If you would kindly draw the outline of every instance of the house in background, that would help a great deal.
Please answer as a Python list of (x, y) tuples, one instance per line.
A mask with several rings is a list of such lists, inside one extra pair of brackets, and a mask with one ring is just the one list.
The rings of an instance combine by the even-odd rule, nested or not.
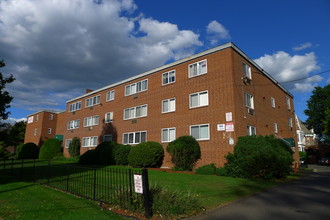
[[(92, 91), (88, 90), (85, 94), (67, 101), (66, 110), (59, 113), (43, 111), (29, 115), (25, 142), (33, 141), (38, 145), (43, 138), (56, 137), (63, 140), (64, 155), (69, 157), (68, 146), (73, 137), (79, 137), (82, 145), (81, 153), (94, 148), (103, 141), (115, 141), (119, 143), (134, 145), (147, 141), (155, 141), (161, 143), (165, 150), (168, 143), (181, 136), (191, 135), (199, 142), (201, 149), (201, 159), (196, 166), (214, 163), (218, 166), (223, 166), (228, 152), (232, 152), (239, 136), (251, 135), (274, 135), (279, 138), (286, 139), (290, 143), (297, 143), (293, 96), (233, 43), (228, 43), (174, 62)], [(165, 151), (163, 167), (172, 167), (171, 158)], [(298, 147), (293, 144), (292, 148), (295, 152), (295, 160), (299, 162)], [(44, 120), (36, 121), (37, 115)], [(54, 116), (50, 121), (50, 114)]]
[(313, 131), (314, 130), (309, 130), (301, 120), (295, 114), (296, 129), (297, 127), (298, 150), (301, 152), (305, 152), (308, 148), (316, 145), (315, 140), (316, 140), (316, 136)]

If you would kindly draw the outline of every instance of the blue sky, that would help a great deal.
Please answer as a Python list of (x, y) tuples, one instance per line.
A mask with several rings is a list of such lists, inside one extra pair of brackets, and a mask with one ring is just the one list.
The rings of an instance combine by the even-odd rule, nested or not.
[(9, 121), (17, 121), (36, 111), (43, 109), (63, 110), (67, 100), (83, 94), (86, 88), (96, 89), (173, 61), (231, 41), (281, 83), (303, 78), (303, 80), (282, 84), (294, 95), (296, 113), (303, 120), (307, 119), (303, 112), (306, 108), (306, 102), (315, 86), (324, 86), (330, 83), (330, 72), (316, 75), (330, 69), (330, 12), (330, 0), (304, 0), (244, 1), (232, 0), (228, 1), (206, 0), (165, 0), (105, 0), (101, 1), (85, 0), (0, 0), (0, 58), (6, 62), (6, 67), (0, 70), (5, 75), (14, 74), (17, 80), (6, 88), (14, 98)]

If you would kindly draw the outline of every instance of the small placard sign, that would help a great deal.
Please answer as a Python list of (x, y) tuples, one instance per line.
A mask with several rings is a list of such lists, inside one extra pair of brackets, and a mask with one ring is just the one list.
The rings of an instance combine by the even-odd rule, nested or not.
[(135, 192), (138, 193), (143, 194), (143, 190), (142, 179), (142, 175), (134, 174), (134, 184)]

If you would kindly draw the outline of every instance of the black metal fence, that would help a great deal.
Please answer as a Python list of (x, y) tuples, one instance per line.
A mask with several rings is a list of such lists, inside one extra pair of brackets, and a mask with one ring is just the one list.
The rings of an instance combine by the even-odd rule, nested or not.
[[(102, 202), (108, 204), (119, 204), (125, 207), (143, 207), (147, 218), (152, 216), (150, 199), (149, 197), (148, 174), (147, 169), (134, 169), (114, 167), (104, 166), (106, 167), (89, 167), (48, 160), (25, 160), (3, 159), (0, 172), (26, 181), (32, 181), (58, 189), (86, 198)], [(142, 178), (143, 194), (136, 194), (134, 186), (134, 175), (141, 175)]]

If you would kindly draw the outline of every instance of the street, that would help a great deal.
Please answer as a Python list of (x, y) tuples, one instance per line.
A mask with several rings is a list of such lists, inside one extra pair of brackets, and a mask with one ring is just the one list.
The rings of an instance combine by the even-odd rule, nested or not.
[(213, 220), (217, 219), (236, 220), (253, 220), (260, 219), (264, 220), (269, 219), (273, 220), (282, 219), (280, 220), (293, 219), (301, 220), (308, 219), (330, 219), (330, 166), (309, 165), (309, 168), (314, 170), (314, 172), (310, 173), (298, 180), (282, 184), (274, 188), (261, 192), (249, 197), (216, 209), (201, 216), (190, 218), (193, 220)]

